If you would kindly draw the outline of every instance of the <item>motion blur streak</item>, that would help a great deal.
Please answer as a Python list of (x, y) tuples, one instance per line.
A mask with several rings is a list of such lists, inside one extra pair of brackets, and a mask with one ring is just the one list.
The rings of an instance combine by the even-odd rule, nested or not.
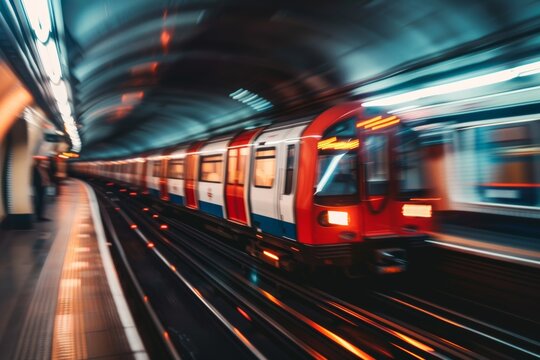
[(392, 344), (392, 345), (399, 349), (416, 358), (422, 360), (426, 359), (418, 355), (413, 353), (414, 352), (409, 351), (402, 347), (393, 343)]
[(392, 332), (398, 337), (402, 339), (412, 345), (426, 352), (434, 352), (434, 349), (415, 340), (407, 336), (395, 331)]
[(362, 359), (375, 359), (369, 355), (361, 350), (338, 335), (334, 333), (320, 325), (286, 305), (276, 298), (271, 294), (261, 289), (261, 293), (271, 301), (275, 304), (289, 312), (293, 314), (298, 318), (318, 331), (322, 334), (343, 347), (358, 357)]
[(337, 303), (333, 302), (329, 302), (329, 304), (340, 309), (345, 312), (357, 318), (358, 319), (376, 327), (386, 332), (398, 337), (403, 340), (416, 347), (423, 351), (432, 353), (436, 355), (435, 350), (428, 346), (418, 341), (411, 338), (391, 329), (390, 329), (383, 325), (370, 319), (355, 312)]
[(251, 317), (242, 309), (239, 307), (236, 308), (239, 313), (245, 318), (249, 321), (251, 321)]
[(476, 330), (464, 325), (457, 323), (446, 318), (435, 314), (429, 311), (416, 306), (409, 303), (396, 298), (379, 293), (379, 295), (386, 298), (421, 312), (447, 323), (490, 339), (494, 341), (512, 348), (532, 356), (536, 358), (540, 358), (540, 354), (534, 353), (515, 345), (509, 343), (505, 341), (487, 334), (483, 332)]

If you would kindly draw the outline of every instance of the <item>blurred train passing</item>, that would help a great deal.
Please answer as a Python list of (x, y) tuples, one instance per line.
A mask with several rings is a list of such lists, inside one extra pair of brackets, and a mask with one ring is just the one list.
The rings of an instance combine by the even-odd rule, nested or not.
[(277, 267), (290, 269), (299, 264), (313, 266), (363, 267), (378, 273), (397, 273), (406, 270), (408, 254), (418, 247), (424, 247), (428, 231), (432, 230), (432, 203), (425, 189), (423, 158), (416, 134), (401, 123), (399, 117), (381, 114), (367, 114), (359, 102), (336, 105), (315, 118), (248, 130), (207, 141), (181, 145), (134, 158), (113, 161), (79, 162), (72, 165), (75, 172), (136, 188), (144, 194), (198, 215), (243, 243), (249, 253)]
[(540, 206), (540, 121), (535, 117), (524, 117), (511, 121), (505, 120), (489, 122), (463, 124), (457, 127), (453, 137), (454, 150), (456, 158), (454, 164), (461, 177), (452, 179), (455, 193), (455, 200), (459, 203), (458, 208), (503, 214), (508, 213), (507, 208), (513, 208), (515, 213), (521, 216), (532, 216), (537, 215)]

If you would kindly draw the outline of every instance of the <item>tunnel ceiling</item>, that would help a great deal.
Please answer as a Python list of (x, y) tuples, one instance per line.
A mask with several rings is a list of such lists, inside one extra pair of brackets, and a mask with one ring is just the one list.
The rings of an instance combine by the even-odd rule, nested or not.
[[(64, 34), (77, 117), (82, 126), (83, 158), (99, 158), (121, 156), (209, 135), (222, 131), (244, 128), (260, 121), (274, 121), (280, 114), (310, 103), (323, 103), (336, 90), (374, 78), (392, 68), (439, 54), (537, 17), (540, 12), (538, 1), (513, 0), (467, 1), (419, 0), (327, 1), (323, 2), (303, 1), (272, 2), (129, 0), (63, 0)], [(241, 87), (270, 101), (273, 107), (258, 111), (228, 96)]]

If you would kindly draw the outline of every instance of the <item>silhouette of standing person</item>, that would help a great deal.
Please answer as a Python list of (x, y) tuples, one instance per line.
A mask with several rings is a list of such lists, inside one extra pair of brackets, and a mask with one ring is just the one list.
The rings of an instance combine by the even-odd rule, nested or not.
[(38, 221), (50, 221), (46, 218), (43, 215), (45, 204), (45, 195), (46, 187), (48, 184), (48, 177), (47, 173), (43, 167), (41, 159), (36, 159), (34, 164), (33, 171), (34, 202), (36, 216)]

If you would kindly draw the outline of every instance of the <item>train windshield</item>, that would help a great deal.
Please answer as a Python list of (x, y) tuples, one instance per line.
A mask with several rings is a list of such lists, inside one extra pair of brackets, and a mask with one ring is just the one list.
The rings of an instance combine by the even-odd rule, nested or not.
[(397, 152), (399, 164), (399, 192), (400, 198), (406, 198), (424, 196), (426, 193), (426, 186), (424, 177), (423, 160), (424, 160), (418, 138), (415, 132), (409, 129), (402, 128), (398, 134), (398, 139)]
[(356, 151), (349, 152), (321, 151), (318, 158), (318, 168), (317, 181), (314, 194), (316, 202), (321, 203), (331, 203), (336, 204), (353, 203), (358, 200), (358, 186), (357, 167), (358, 157)]

